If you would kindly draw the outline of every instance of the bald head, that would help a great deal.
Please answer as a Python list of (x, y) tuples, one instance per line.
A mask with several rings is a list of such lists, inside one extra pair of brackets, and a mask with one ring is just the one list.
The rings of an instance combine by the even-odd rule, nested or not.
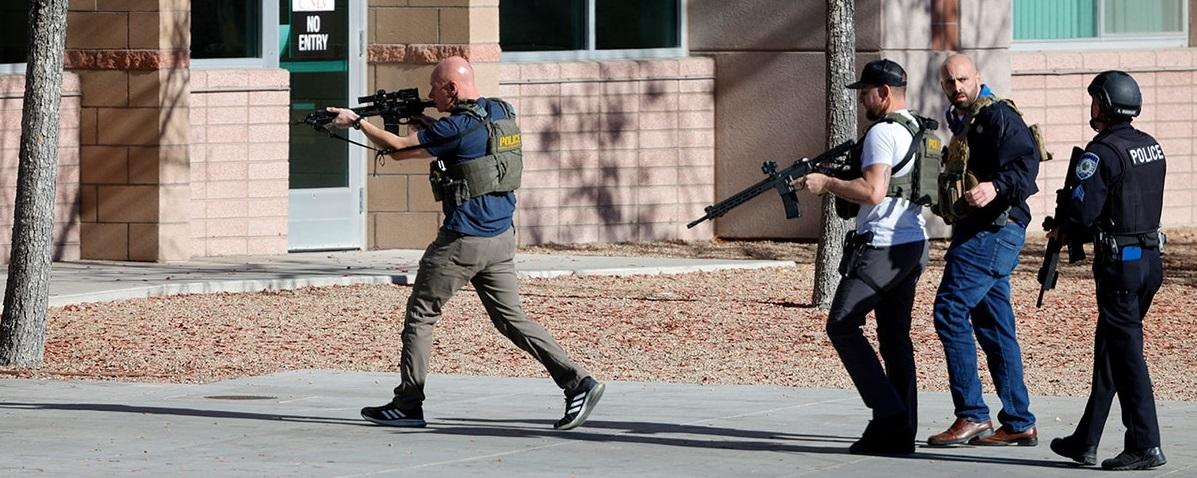
[(946, 59), (941, 68), (941, 86), (948, 100), (958, 109), (967, 109), (976, 99), (979, 95), (981, 87), (981, 81), (980, 76), (972, 59), (963, 53), (955, 53)]
[(431, 96), (440, 111), (447, 111), (461, 101), (476, 99), (480, 96), (477, 90), (473, 68), (465, 58), (454, 56), (443, 60), (438, 63), (431, 74)]

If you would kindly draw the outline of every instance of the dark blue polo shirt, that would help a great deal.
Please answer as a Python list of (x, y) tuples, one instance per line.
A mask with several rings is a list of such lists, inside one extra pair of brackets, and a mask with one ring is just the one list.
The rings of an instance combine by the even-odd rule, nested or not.
[[(441, 202), (445, 219), (441, 228), (469, 236), (493, 237), (505, 232), (512, 227), (516, 198), (514, 192), (497, 192), (470, 198), (458, 208), (450, 198)], [(487, 129), (480, 120), (468, 115), (459, 113), (440, 119), (429, 128), (418, 133), (418, 139), (426, 151), (448, 165), (471, 160), (485, 156), (488, 139)], [(477, 100), (494, 120), (508, 118), (497, 102), (481, 98)]]

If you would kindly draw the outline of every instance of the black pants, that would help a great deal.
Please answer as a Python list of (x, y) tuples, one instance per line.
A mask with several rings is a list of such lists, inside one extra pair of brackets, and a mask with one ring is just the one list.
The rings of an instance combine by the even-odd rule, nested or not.
[(1162, 282), (1162, 270), (1159, 252), (1155, 249), (1144, 249), (1141, 259), (1133, 261), (1102, 261), (1094, 265), (1099, 312), (1094, 345), (1094, 366), (1091, 394), (1074, 437), (1086, 445), (1098, 445), (1115, 393), (1119, 399), (1122, 412), (1122, 421), (1126, 429), (1125, 450), (1140, 450), (1160, 445), (1159, 429), (1151, 382), (1143, 354), (1143, 320), (1154, 297)]
[[(827, 333), (866, 406), (872, 409), (874, 418), (888, 417), (904, 413), (908, 415), (911, 432), (917, 428), (917, 378), (910, 334), (912, 309), (918, 280), (927, 263), (928, 245), (925, 240), (888, 247), (866, 247), (846, 272), (836, 291), (827, 324)], [(884, 361), (884, 368), (861, 329), (870, 310), (876, 312), (877, 333), (881, 357)]]

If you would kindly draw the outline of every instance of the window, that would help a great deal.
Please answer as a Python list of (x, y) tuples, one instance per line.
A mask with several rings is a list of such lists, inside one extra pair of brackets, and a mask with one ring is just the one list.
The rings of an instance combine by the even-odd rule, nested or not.
[(1013, 0), (1013, 35), (1016, 49), (1080, 48), (1090, 47), (1103, 48), (1186, 47), (1187, 43), (1188, 1), (1182, 0)]
[(29, 22), (30, 6), (28, 0), (0, 1), (0, 66), (0, 73), (24, 73), (24, 65), (27, 61), (27, 46), (29, 31), (28, 26)]
[(278, 56), (278, 27), (277, 23), (279, 3), (275, 0), (256, 1), (234, 0), (207, 0), (191, 2), (191, 57), (195, 67), (250, 67), (277, 66)]
[(500, 41), (504, 60), (523, 61), (585, 59), (668, 57), (685, 56), (684, 34), (684, 0), (504, 0), (500, 5)]

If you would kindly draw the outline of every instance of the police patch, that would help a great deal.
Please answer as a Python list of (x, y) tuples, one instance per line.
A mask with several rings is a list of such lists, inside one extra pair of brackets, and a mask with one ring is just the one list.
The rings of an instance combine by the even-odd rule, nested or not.
[(1085, 152), (1081, 157), (1077, 164), (1075, 173), (1079, 180), (1086, 180), (1093, 176), (1097, 172), (1099, 158), (1096, 154), (1089, 152)]

